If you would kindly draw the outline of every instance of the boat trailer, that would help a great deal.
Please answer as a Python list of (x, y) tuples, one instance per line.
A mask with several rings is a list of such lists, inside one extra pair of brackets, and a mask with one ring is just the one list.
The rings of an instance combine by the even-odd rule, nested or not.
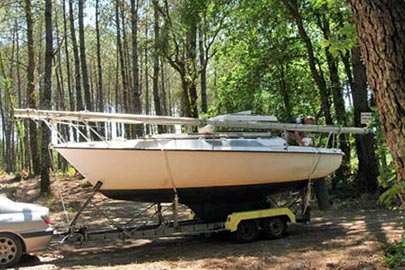
[(269, 208), (263, 209), (230, 213), (224, 221), (209, 222), (205, 222), (197, 217), (190, 215), (189, 219), (179, 221), (178, 212), (178, 199), (174, 198), (172, 205), (172, 218), (167, 220), (163, 217), (161, 204), (156, 204), (157, 209), (154, 215), (159, 219), (152, 224), (148, 222), (142, 222), (136, 225), (121, 225), (116, 222), (95, 205), (96, 209), (106, 218), (113, 229), (101, 230), (91, 230), (87, 227), (78, 227), (77, 222), (84, 209), (88, 206), (94, 197), (100, 190), (102, 183), (100, 180), (94, 187), (92, 192), (79, 209), (74, 217), (69, 224), (68, 231), (57, 234), (63, 237), (60, 243), (69, 242), (77, 242), (81, 243), (90, 241), (111, 240), (117, 239), (124, 241), (130, 239), (150, 239), (164, 237), (193, 236), (200, 235), (212, 235), (218, 233), (225, 232), (230, 233), (237, 242), (243, 243), (255, 241), (262, 235), (270, 239), (280, 238), (284, 236), (287, 228), (287, 223), (305, 222), (309, 222), (310, 217), (309, 198), (310, 182), (305, 193), (300, 195), (301, 201), (295, 200), (287, 206), (279, 206), (277, 202), (269, 197)]

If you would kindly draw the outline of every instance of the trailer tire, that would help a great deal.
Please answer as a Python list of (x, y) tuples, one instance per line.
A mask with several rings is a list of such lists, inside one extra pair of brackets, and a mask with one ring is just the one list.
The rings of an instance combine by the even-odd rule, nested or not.
[(265, 238), (272, 239), (276, 239), (280, 238), (284, 236), (287, 228), (287, 224), (285, 218), (281, 217), (273, 217), (269, 218), (263, 219), (262, 224), (262, 233), (264, 234)]
[(232, 233), (233, 238), (238, 242), (241, 243), (246, 243), (256, 241), (259, 235), (259, 228), (257, 222), (254, 220), (244, 220), (239, 223), (236, 231)]

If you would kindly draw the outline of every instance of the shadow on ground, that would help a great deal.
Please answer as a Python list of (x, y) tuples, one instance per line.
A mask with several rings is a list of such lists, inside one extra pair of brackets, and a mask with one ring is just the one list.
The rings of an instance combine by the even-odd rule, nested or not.
[(42, 263), (33, 262), (29, 265), (51, 265), (57, 268), (108, 267), (118, 267), (128, 265), (145, 265), (162, 263), (176, 267), (181, 266), (201, 268), (238, 269), (249, 268), (262, 269), (285, 265), (285, 269), (292, 267), (290, 262), (295, 260), (295, 268), (300, 269), (319, 269), (323, 266), (327, 269), (380, 269), (382, 264), (380, 243), (401, 234), (401, 221), (398, 214), (390, 211), (381, 210), (336, 210), (326, 213), (319, 213), (310, 225), (300, 224), (290, 226), (288, 235), (284, 239), (258, 241), (253, 243), (241, 244), (228, 240), (198, 237), (166, 238), (152, 241), (146, 240), (138, 240), (125, 243), (119, 241), (88, 243), (81, 246), (71, 246), (59, 247), (52, 253), (56, 257)]

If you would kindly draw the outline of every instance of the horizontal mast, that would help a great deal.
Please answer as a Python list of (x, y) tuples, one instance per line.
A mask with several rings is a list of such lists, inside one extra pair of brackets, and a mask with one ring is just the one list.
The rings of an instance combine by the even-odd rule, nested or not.
[(200, 126), (200, 120), (198, 119), (183, 117), (157, 116), (115, 113), (104, 113), (84, 111), (59, 111), (45, 110), (23, 109), (14, 109), (14, 117), (19, 118), (31, 118), (35, 120), (53, 120), (70, 121), (93, 122), (116, 122), (128, 124), (141, 124), (145, 123), (163, 125), (176, 125), (178, 124), (183, 125)]
[(229, 120), (201, 119), (182, 117), (160, 116), (139, 115), (131, 114), (109, 113), (103, 113), (83, 111), (78, 112), (64, 111), (41, 110), (27, 109), (14, 109), (14, 117), (19, 118), (30, 118), (35, 120), (64, 121), (100, 122), (116, 122), (128, 124), (144, 124), (171, 125), (177, 125), (196, 126), (201, 127), (209, 124), (215, 127), (237, 128), (250, 129), (262, 129), (267, 130), (271, 129), (292, 131), (292, 130), (323, 133), (342, 133), (365, 134), (370, 132), (367, 128), (345, 127), (337, 126), (309, 125), (260, 121), (260, 117), (255, 121), (255, 116), (251, 116), (251, 120)]
[(207, 120), (206, 123), (218, 127), (246, 128), (249, 129), (271, 129), (293, 131), (295, 130), (300, 131), (312, 132), (323, 133), (345, 133), (362, 134), (366, 134), (370, 131), (366, 128), (346, 127), (336, 126), (314, 125), (293, 124), (287, 123), (271, 122), (267, 123), (253, 122), (241, 122), (219, 121), (213, 121)]

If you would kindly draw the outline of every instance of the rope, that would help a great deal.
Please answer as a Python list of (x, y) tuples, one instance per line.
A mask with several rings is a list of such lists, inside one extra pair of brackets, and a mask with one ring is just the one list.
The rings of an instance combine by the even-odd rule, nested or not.
[[(51, 143), (49, 146), (48, 144), (48, 151), (50, 158), (50, 168), (54, 175), (55, 179), (55, 181), (60, 183), (60, 178), (57, 174), (55, 170), (55, 162), (52, 153)], [(57, 191), (58, 191), (62, 206), (65, 217), (68, 224), (70, 224), (70, 220), (69, 217), (64, 200), (63, 194), (59, 186), (57, 186)]]
[(311, 188), (312, 178), (319, 164), (321, 157), (321, 152), (320, 152), (318, 147), (316, 147), (316, 154), (318, 158), (315, 160), (313, 168), (309, 176), (308, 177), (308, 183), (307, 190), (304, 207), (303, 212), (305, 214), (309, 206), (309, 202), (312, 194), (311, 193)]
[(160, 149), (163, 156), (169, 180), (171, 182), (173, 190), (175, 194), (175, 197), (177, 197), (178, 192), (171, 173), (169, 162), (166, 151), (164, 149), (160, 142), (156, 139), (153, 140), (158, 144), (158, 145)]

